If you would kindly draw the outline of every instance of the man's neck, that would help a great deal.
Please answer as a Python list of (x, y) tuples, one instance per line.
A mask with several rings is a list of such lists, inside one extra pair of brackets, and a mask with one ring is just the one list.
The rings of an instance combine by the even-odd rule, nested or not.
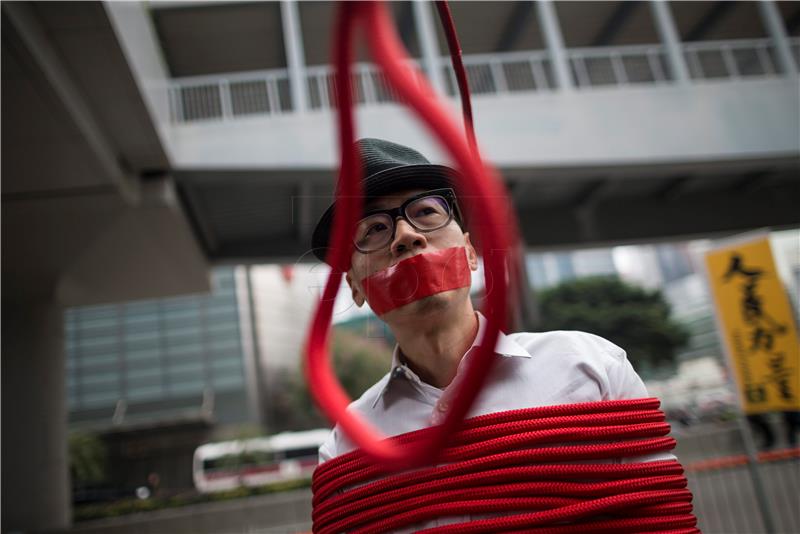
[(442, 389), (449, 385), (455, 376), (461, 359), (473, 343), (478, 331), (478, 320), (471, 303), (468, 299), (465, 305), (449, 314), (439, 315), (438, 321), (392, 328), (403, 356), (411, 369), (425, 382)]

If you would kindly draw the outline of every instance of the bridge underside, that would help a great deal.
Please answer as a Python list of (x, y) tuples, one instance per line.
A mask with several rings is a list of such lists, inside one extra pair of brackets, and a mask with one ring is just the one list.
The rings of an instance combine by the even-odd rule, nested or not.
[[(526, 246), (530, 248), (577, 247), (720, 235), (758, 228), (800, 225), (800, 214), (796, 201), (800, 196), (800, 159), (786, 158), (765, 160), (744, 160), (713, 164), (693, 164), (581, 169), (501, 169), (516, 209)], [(187, 212), (210, 260), (214, 262), (280, 262), (315, 261), (309, 253), (310, 236), (317, 217), (332, 200), (333, 171), (182, 171), (175, 174)]]

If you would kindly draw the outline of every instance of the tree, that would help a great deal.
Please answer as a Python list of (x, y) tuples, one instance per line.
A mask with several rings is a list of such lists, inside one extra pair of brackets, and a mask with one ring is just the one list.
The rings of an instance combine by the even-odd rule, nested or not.
[(542, 324), (543, 330), (581, 330), (604, 337), (626, 350), (629, 358), (636, 367), (645, 370), (674, 365), (676, 352), (688, 343), (689, 335), (685, 327), (670, 318), (670, 307), (659, 290), (651, 291), (626, 283), (615, 277), (587, 277), (566, 282), (540, 293)]
[(74, 432), (69, 435), (68, 444), (70, 467), (73, 486), (79, 488), (101, 483), (106, 480), (108, 468), (108, 453), (104, 443), (96, 434), (80, 432)]
[[(379, 339), (365, 337), (352, 330), (335, 328), (333, 332), (333, 368), (344, 389), (352, 399), (356, 399), (367, 389), (389, 371), (392, 351), (386, 343)], [(274, 382), (269, 392), (270, 420), (270, 433), (285, 430), (301, 430), (325, 426), (329, 424), (314, 403), (303, 373), (284, 370)]]

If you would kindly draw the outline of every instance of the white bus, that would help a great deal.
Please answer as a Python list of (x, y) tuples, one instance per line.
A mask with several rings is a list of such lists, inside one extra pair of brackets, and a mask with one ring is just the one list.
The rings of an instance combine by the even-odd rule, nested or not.
[(193, 462), (193, 472), (195, 487), (200, 493), (207, 493), (228, 490), (244, 486), (257, 486), (277, 482), (310, 478), (317, 465), (318, 449), (331, 432), (327, 428), (300, 432), (285, 432), (268, 437), (204, 444), (195, 450)]

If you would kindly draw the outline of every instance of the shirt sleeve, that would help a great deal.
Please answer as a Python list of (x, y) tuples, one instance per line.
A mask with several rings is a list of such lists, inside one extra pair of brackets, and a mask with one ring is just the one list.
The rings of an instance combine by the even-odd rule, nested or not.
[(611, 400), (644, 398), (649, 396), (647, 389), (642, 380), (636, 372), (628, 359), (625, 351), (616, 345), (609, 343), (613, 348), (615, 358), (614, 364), (609, 371), (609, 392)]
[(338, 427), (335, 427), (331, 432), (329, 436), (319, 448), (318, 453), (318, 464), (321, 464), (333, 458), (337, 455), (335, 451), (335, 444), (337, 440)]
[[(619, 347), (609, 342), (615, 352), (615, 364), (609, 371), (609, 380), (610, 400), (644, 398), (650, 396), (645, 385), (628, 359), (625, 351)], [(632, 463), (671, 460), (677, 460), (676, 456), (670, 452), (663, 452), (637, 457), (623, 458), (621, 463)]]

